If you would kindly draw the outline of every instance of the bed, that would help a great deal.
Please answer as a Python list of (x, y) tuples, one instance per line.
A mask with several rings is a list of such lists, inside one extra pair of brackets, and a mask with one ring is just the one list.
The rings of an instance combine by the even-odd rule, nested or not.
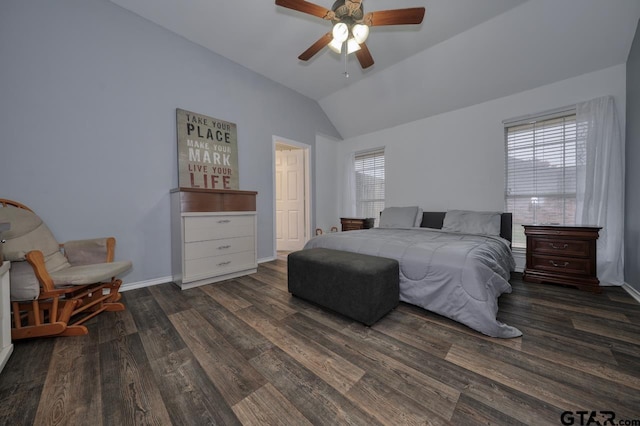
[(461, 211), (439, 212), (423, 212), (417, 207), (386, 208), (381, 215), (379, 228), (334, 233), (317, 236), (308, 241), (304, 249), (319, 247), (379, 256), (398, 260), (400, 267), (400, 300), (447, 317), (491, 337), (508, 338), (522, 336), (520, 330), (496, 320), (499, 296), (512, 291), (508, 281), (515, 265), (511, 250), (511, 214), (507, 213)]

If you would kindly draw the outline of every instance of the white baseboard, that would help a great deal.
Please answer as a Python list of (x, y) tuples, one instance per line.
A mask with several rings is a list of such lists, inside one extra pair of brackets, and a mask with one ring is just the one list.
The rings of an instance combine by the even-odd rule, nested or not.
[(525, 249), (513, 249), (512, 253), (516, 264), (515, 268), (515, 272), (523, 272), (526, 262), (526, 254), (524, 250)]
[(162, 277), (149, 280), (123, 284), (120, 288), (120, 292), (125, 291), (142, 288), (156, 285), (161, 284), (173, 282), (173, 276), (165, 276), (167, 277)]
[[(120, 292), (136, 289), (153, 286), (155, 285), (173, 282), (173, 276), (167, 276), (148, 280), (123, 284), (120, 288)], [(622, 286), (634, 299), (640, 303), (640, 291), (639, 291), (627, 283), (624, 283)], [(263, 258), (258, 260), (258, 263), (262, 263), (272, 261), (278, 259), (274, 255), (273, 257)], [(517, 267), (515, 271), (521, 272)]]
[[(153, 286), (155, 285), (173, 282), (173, 276), (167, 276), (165, 277), (161, 277), (149, 280), (142, 281), (122, 284), (120, 288), (120, 292), (136, 289)], [(257, 263), (263, 263), (273, 261), (277, 259), (277, 255), (272, 257), (258, 259)]]
[(622, 286), (622, 288), (626, 290), (634, 299), (640, 303), (640, 291), (639, 291), (627, 283), (625, 282)]

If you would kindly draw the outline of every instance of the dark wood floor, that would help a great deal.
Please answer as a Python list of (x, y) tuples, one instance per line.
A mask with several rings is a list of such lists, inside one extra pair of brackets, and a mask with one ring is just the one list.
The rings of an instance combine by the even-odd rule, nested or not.
[[(184, 291), (168, 284), (124, 292), (125, 312), (102, 314), (90, 322), (90, 335), (79, 337), (55, 338), (16, 342), (13, 354), (0, 376), (0, 425), (80, 425), (323, 424), (460, 424), (561, 424), (562, 412), (593, 411), (602, 420), (610, 410), (618, 420), (640, 420), (640, 306), (621, 288), (606, 288), (602, 294), (596, 295), (556, 286), (523, 283), (517, 273), (512, 280), (514, 292), (501, 297), (499, 319), (522, 329), (524, 337), (506, 340), (489, 338), (445, 318), (405, 304), (369, 328), (290, 296), (286, 289), (286, 259), (262, 264), (254, 275)], [(575, 424), (580, 424), (580, 414), (574, 414)]]

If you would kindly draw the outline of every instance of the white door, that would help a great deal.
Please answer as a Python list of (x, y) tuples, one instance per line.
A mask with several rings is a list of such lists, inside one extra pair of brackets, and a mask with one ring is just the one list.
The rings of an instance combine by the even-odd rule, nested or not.
[(277, 250), (288, 251), (302, 250), (305, 240), (305, 226), (304, 221), (305, 213), (304, 208), (305, 204), (304, 183), (304, 151), (300, 149), (293, 149), (289, 150), (276, 150), (276, 232)]

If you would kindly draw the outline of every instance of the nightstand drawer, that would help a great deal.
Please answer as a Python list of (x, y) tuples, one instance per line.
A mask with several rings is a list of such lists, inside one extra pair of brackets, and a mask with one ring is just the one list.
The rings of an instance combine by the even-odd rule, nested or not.
[(364, 229), (362, 225), (362, 223), (356, 223), (350, 222), (352, 223), (342, 223), (342, 230), (344, 231), (359, 230)]
[(554, 256), (550, 256), (533, 254), (531, 257), (531, 266), (527, 265), (527, 268), (555, 273), (577, 275), (593, 275), (593, 267), (590, 259), (570, 258), (566, 258)]
[(596, 241), (601, 228), (597, 226), (583, 225), (523, 225), (527, 239), (526, 264), (523, 274), (524, 281), (541, 283), (548, 282), (564, 285), (571, 285), (583, 289), (600, 293), (599, 282), (596, 271)]
[(370, 228), (374, 227), (375, 218), (341, 218), (342, 231), (346, 231), (366, 229), (370, 229)]
[(583, 240), (572, 240), (536, 238), (531, 238), (531, 251), (534, 253), (541, 253), (552, 254), (558, 256), (567, 256), (590, 257), (590, 245), (589, 241)]

